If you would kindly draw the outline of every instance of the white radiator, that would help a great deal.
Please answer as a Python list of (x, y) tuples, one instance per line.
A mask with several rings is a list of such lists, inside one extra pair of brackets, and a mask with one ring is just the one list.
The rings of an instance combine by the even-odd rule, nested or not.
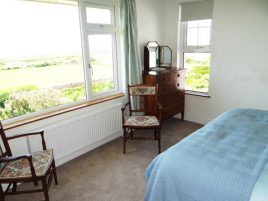
[[(48, 148), (53, 148), (56, 162), (57, 165), (60, 165), (95, 148), (120, 136), (122, 131), (121, 122), (121, 104), (117, 104), (112, 106), (100, 109), (100, 110), (87, 113), (74, 118), (69, 119), (61, 122), (56, 123), (43, 129), (45, 132), (45, 137)], [(28, 139), (28, 146), (31, 151), (40, 150), (41, 147), (40, 142), (40, 138), (35, 137)]]

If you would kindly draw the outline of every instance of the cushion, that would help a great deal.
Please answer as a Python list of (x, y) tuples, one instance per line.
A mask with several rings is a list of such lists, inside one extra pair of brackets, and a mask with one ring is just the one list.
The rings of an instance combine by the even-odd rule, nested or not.
[[(24, 158), (23, 159), (19, 159), (14, 161), (8, 162), (0, 174), (0, 179), (6, 179), (24, 177), (30, 177), (32, 176), (28, 159)], [(53, 160), (53, 150), (49, 149), (51, 150), (45, 150), (32, 153), (32, 159), (34, 168), (37, 176), (41, 176), (45, 175)]]
[(154, 126), (158, 126), (160, 125), (158, 119), (154, 116), (130, 116), (126, 121), (124, 124), (124, 126), (142, 126), (146, 127), (147, 126), (149, 127)]
[(130, 88), (129, 86), (129, 91), (130, 95), (155, 95), (156, 91), (156, 87), (152, 86), (135, 86), (137, 87), (132, 86)]

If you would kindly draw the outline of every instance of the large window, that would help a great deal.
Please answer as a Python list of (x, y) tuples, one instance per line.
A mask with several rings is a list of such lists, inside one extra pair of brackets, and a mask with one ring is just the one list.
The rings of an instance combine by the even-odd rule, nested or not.
[(210, 62), (211, 55), (210, 52), (210, 42), (211, 24), (211, 20), (210, 19), (206, 20), (200, 20), (190, 21), (184, 22), (183, 31), (184, 31), (183, 38), (183, 49), (182, 53), (183, 61), (183, 65), (186, 70), (186, 90), (199, 92), (208, 93), (209, 87)]
[(0, 24), (1, 28), (0, 39), (0, 120), (8, 119), (25, 115), (34, 115), (61, 108), (109, 94), (118, 90), (117, 73), (117, 41), (115, 5), (99, 5), (89, 6), (81, 0), (82, 6), (78, 6), (78, 1), (62, 0), (58, 1), (50, 0), (35, 1), (7, 0), (0, 1)]

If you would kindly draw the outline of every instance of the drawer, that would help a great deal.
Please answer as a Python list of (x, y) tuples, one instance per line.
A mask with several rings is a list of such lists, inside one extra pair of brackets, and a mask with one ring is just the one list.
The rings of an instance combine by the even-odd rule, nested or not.
[(158, 96), (158, 102), (164, 106), (180, 102), (183, 102), (184, 100), (184, 95), (182, 91), (176, 91), (176, 92), (165, 94), (164, 94), (160, 96)]
[(163, 85), (159, 85), (158, 88), (158, 95), (161, 95), (169, 93), (178, 91), (178, 88), (176, 84), (161, 84)]
[(169, 116), (172, 116), (178, 113), (179, 113), (183, 112), (183, 104), (184, 103), (180, 102), (176, 104), (174, 104), (169, 106), (164, 109), (166, 114)]
[(162, 115), (161, 118), (162, 116), (162, 120), (164, 120), (173, 116), (179, 113), (183, 113), (184, 111), (184, 106), (182, 102), (181, 104), (179, 103), (177, 104), (168, 106), (168, 107), (163, 108), (161, 115)]
[(178, 73), (168, 73), (170, 74), (165, 74), (157, 76), (156, 79), (156, 83), (161, 84), (176, 83), (179, 78), (180, 78), (180, 74)]

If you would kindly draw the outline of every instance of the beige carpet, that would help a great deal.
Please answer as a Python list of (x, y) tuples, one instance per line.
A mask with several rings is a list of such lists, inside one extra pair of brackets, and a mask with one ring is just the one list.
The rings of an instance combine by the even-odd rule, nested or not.
[[(144, 175), (146, 168), (152, 160), (157, 154), (157, 141), (128, 141), (127, 144), (126, 155), (122, 154), (122, 137), (115, 140), (88, 153), (57, 168), (58, 174), (59, 184), (57, 187), (53, 182), (49, 191), (50, 201), (142, 201), (146, 187), (146, 181)], [(201, 127), (202, 125), (180, 120), (173, 118), (164, 122), (162, 128), (162, 150), (165, 150), (185, 137)], [(6, 201), (37, 201), (44, 200), (42, 193), (35, 193), (37, 194), (20, 195), (10, 196), (6, 197)], [(142, 130), (137, 134), (153, 134), (153, 131)], [(29, 186), (23, 185), (23, 189)]]

